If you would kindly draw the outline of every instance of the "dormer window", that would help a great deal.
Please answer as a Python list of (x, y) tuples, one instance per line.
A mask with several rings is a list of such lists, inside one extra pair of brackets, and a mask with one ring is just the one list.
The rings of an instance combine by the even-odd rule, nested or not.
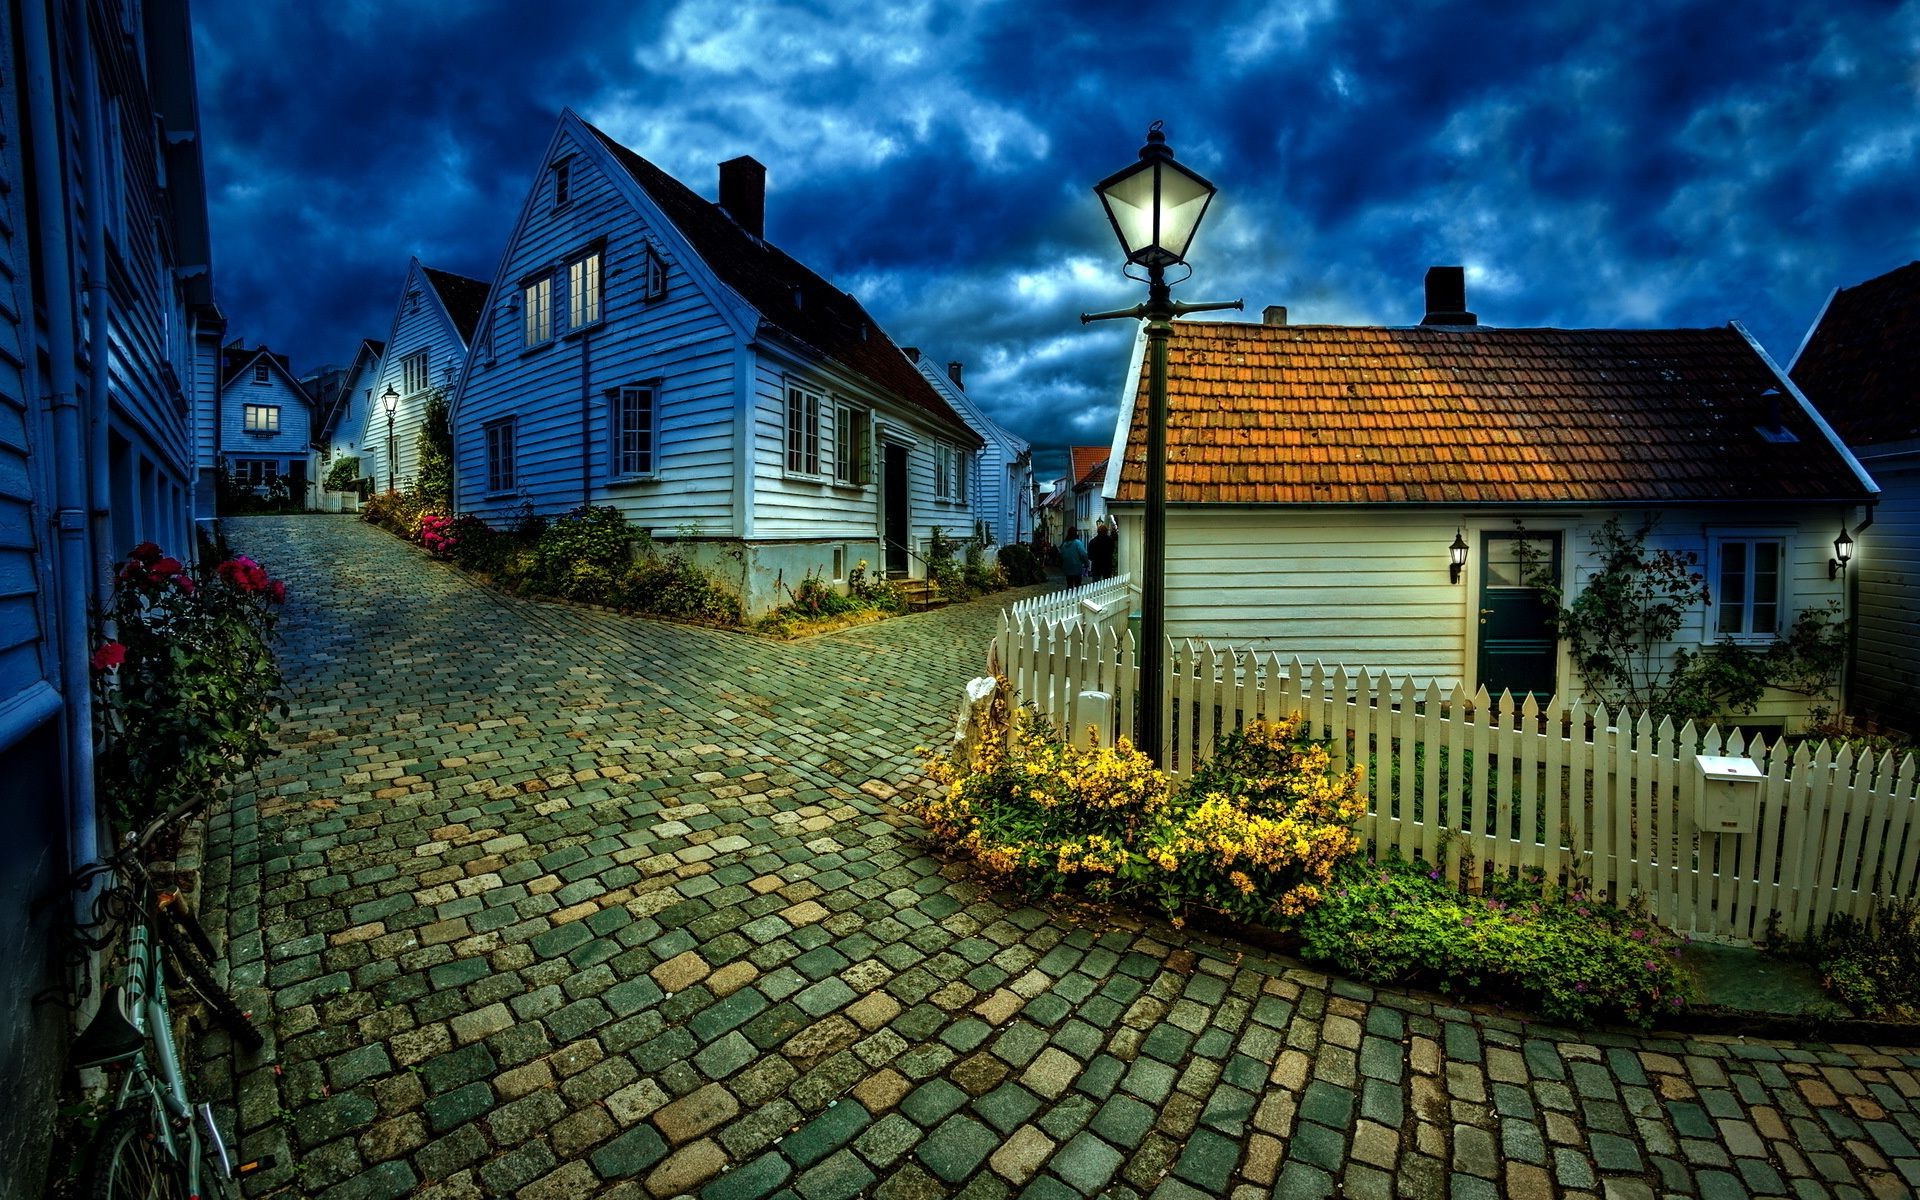
[(555, 210), (565, 208), (571, 201), (571, 160), (561, 160), (552, 166), (553, 191), (553, 206)]

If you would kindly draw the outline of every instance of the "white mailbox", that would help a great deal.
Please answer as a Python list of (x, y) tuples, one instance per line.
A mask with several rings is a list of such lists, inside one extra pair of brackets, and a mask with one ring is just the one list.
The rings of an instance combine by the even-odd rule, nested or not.
[(1700, 777), (1700, 814), (1701, 832), (1708, 834), (1749, 834), (1755, 831), (1761, 783), (1764, 777), (1757, 764), (1747, 757), (1695, 755), (1695, 765)]

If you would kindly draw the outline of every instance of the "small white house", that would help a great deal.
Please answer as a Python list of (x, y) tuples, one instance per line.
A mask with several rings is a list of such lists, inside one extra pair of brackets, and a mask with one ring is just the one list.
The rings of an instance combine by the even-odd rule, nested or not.
[(982, 449), (967, 457), (966, 498), (973, 518), (965, 532), (970, 533), (975, 522), (983, 522), (996, 546), (1031, 540), (1033, 471), (1031, 444), (1011, 433), (994, 420), (979, 399), (965, 390), (962, 363), (950, 360), (942, 370), (912, 346), (903, 350), (919, 371), (985, 444)]
[(983, 443), (856, 300), (776, 248), (765, 236), (765, 168), (746, 156), (720, 164), (719, 203), (710, 202), (567, 110), (541, 159), (495, 278), (453, 408), (458, 509), (499, 523), (523, 509), (552, 516), (588, 503), (615, 507), (657, 539), (678, 539), (738, 591), (750, 612), (766, 611), (808, 573), (838, 582), (859, 562), (894, 575), (924, 575), (926, 543), (936, 527), (956, 534), (971, 523), (959, 467)]
[[(377, 405), (374, 394), (385, 343), (370, 339), (362, 339), (349, 366), (336, 372), (324, 388), (308, 387), (320, 405), (320, 415), (316, 429), (315, 442), (320, 458), (319, 466), (322, 476), (341, 457), (361, 457), (367, 411)], [(362, 462), (360, 475), (366, 476), (366, 465)]]
[(1072, 525), (1080, 531), (1083, 540), (1091, 540), (1098, 521), (1107, 516), (1104, 488), (1111, 449), (1107, 446), (1072, 447), (1070, 453), (1071, 471)]
[[(1591, 535), (1614, 515), (1631, 531), (1654, 521), (1648, 544), (1695, 555), (1713, 602), (1690, 616), (1679, 643), (1698, 649), (1726, 638), (1763, 648), (1785, 635), (1799, 610), (1841, 599), (1846, 584), (1828, 576), (1836, 535), (1857, 523), (1878, 493), (1872, 479), (1744, 328), (1649, 330), (1494, 329), (1474, 325), (1460, 282), (1429, 277), (1429, 311), (1445, 322), (1395, 328), (1176, 321), (1170, 346), (1166, 558), (1166, 633), (1316, 660), (1519, 694), (1580, 693), (1581, 685), (1522, 559), (1530, 552), (1573, 597), (1593, 570)], [(1122, 528), (1121, 567), (1139, 574), (1144, 502), (1145, 382), (1136, 345), (1123, 396), (1105, 495)], [(1773, 690), (1752, 719), (1790, 724), (1806, 719), (1812, 700)], [(1460, 569), (1451, 565), (1456, 540), (1467, 548)]]
[(290, 371), (287, 358), (262, 346), (249, 350), (237, 341), (223, 349), (224, 365), (220, 399), (220, 443), (224, 465), (231, 483), (267, 495), (278, 481), (284, 481), (291, 499), (304, 507), (313, 507), (315, 456), (313, 448), (314, 400)]
[(1852, 449), (1883, 490), (1870, 525), (1860, 530), (1854, 560), (1846, 573), (1855, 603), (1856, 641), (1848, 688), (1849, 712), (1920, 735), (1920, 544), (1920, 261), (1832, 293), (1797, 354), (1789, 374)]
[[(421, 430), (428, 401), (437, 392), (452, 402), (489, 287), (481, 280), (425, 266), (417, 257), (411, 259), (391, 327), (372, 374), (371, 397), (363, 387), (360, 397), (359, 440), (362, 476), (372, 479), (375, 491), (410, 490), (417, 481)], [(395, 403), (390, 414), (386, 405), (390, 393)]]

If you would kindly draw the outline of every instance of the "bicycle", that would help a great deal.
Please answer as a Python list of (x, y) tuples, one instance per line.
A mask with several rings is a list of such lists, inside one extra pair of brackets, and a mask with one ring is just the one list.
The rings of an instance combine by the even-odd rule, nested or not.
[(74, 876), (78, 888), (106, 875), (115, 881), (93, 901), (95, 936), (78, 935), (80, 943), (96, 951), (106, 949), (119, 931), (125, 931), (123, 982), (107, 990), (99, 1011), (72, 1046), (69, 1060), (75, 1069), (122, 1066), (109, 1114), (95, 1134), (83, 1176), (82, 1195), (107, 1200), (141, 1198), (238, 1197), (236, 1180), (272, 1165), (269, 1159), (235, 1165), (209, 1104), (191, 1100), (175, 1045), (165, 970), (168, 961), (224, 1028), (248, 1051), (260, 1049), (264, 1037), (214, 977), (212, 964), (217, 958), (210, 941), (177, 892), (159, 887), (142, 862), (142, 852), (157, 833), (187, 815), (199, 801), (191, 801), (154, 819), (138, 836), (129, 835), (118, 851)]

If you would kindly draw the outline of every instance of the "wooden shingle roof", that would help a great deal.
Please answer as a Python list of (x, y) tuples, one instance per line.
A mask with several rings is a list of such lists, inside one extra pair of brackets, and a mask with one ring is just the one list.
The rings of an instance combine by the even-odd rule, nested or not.
[[(1868, 488), (1739, 329), (1597, 330), (1292, 326), (1176, 321), (1169, 351), (1168, 500), (1175, 503), (1454, 503), (1659, 502), (1865, 498)], [(1143, 499), (1147, 379), (1142, 371), (1117, 493), (1121, 501)]]
[(471, 346), (480, 316), (485, 306), (490, 287), (486, 282), (450, 272), (428, 267), (422, 264), (422, 271), (438, 294), (464, 343)]
[(764, 239), (749, 234), (719, 206), (703, 198), (647, 160), (591, 126), (587, 126), (663, 212), (720, 279), (739, 294), (771, 325), (859, 374), (936, 420), (964, 447), (977, 450), (985, 443), (934, 389), (853, 296), (842, 291)]
[(1847, 442), (1858, 447), (1920, 438), (1920, 260), (1855, 286), (1836, 290), (1792, 367), (1792, 378)]

